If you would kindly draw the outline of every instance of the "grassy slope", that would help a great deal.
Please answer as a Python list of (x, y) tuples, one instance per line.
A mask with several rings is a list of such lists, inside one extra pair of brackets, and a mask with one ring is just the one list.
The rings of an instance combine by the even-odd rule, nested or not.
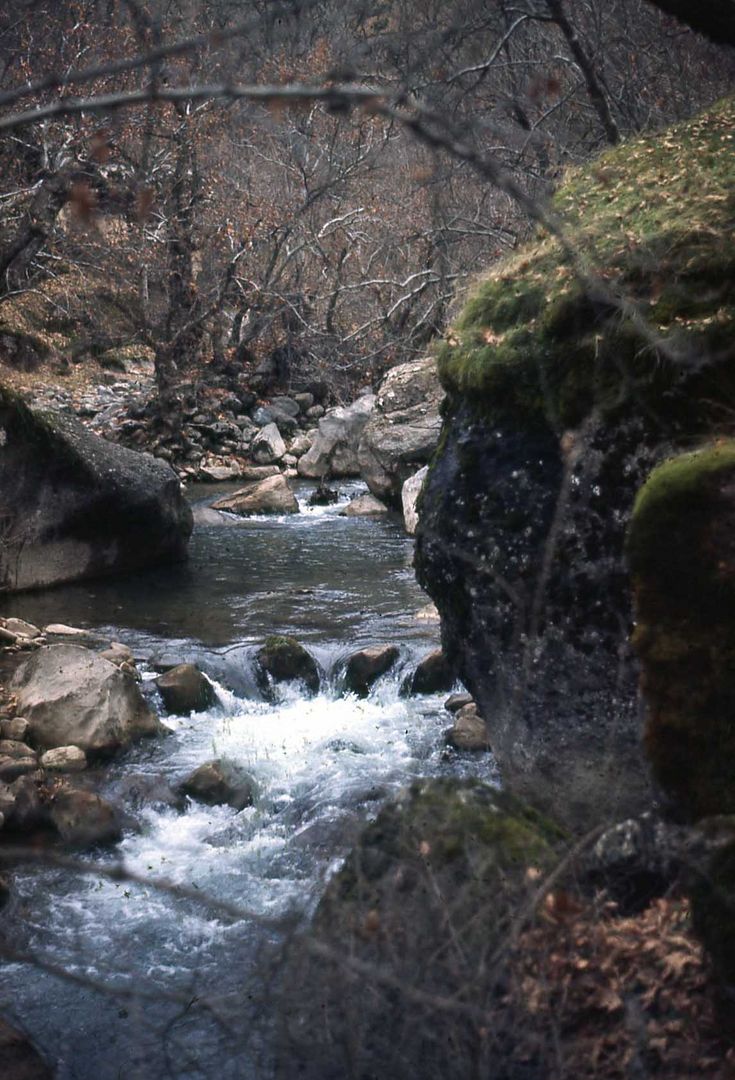
[[(660, 134), (629, 141), (567, 178), (552, 204), (578, 250), (607, 288), (635, 302), (651, 331), (688, 358), (687, 380), (701, 357), (712, 358), (716, 374), (709, 368), (690, 389), (700, 399), (714, 392), (726, 409), (735, 409), (735, 375), (732, 351), (735, 327), (735, 100), (728, 99), (699, 117)], [(535, 240), (502, 263), (474, 288), (457, 322), (439, 351), (440, 374), (448, 391), (483, 396), (489, 409), (508, 409), (562, 428), (578, 424), (593, 405), (613, 411), (636, 394), (655, 409), (683, 374), (641, 335), (627, 319), (586, 294), (558, 240), (541, 231)], [(685, 422), (698, 426), (688, 401)], [(676, 420), (677, 401), (668, 407)]]

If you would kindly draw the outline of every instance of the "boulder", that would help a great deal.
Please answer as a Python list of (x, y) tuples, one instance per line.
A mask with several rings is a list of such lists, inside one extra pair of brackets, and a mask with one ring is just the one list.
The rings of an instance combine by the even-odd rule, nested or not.
[(26, 1034), (0, 1018), (0, 1075), (8, 1080), (52, 1080), (54, 1073)]
[(72, 417), (33, 410), (7, 389), (0, 389), (0, 503), (5, 509), (0, 560), (0, 592), (36, 588), (63, 582), (129, 572), (151, 564), (184, 559), (193, 518), (175, 473), (169, 466), (147, 454), (136, 453), (91, 434)]
[(366, 697), (375, 681), (395, 664), (399, 656), (399, 650), (397, 646), (386, 644), (367, 647), (349, 656), (345, 666), (344, 679), (345, 690), (356, 694), (361, 697)]
[(473, 703), (462, 706), (456, 713), (453, 725), (445, 733), (445, 742), (457, 750), (477, 752), (490, 750), (490, 744), (485, 721), (477, 714), (477, 706)]
[(290, 514), (299, 512), (298, 503), (286, 478), (279, 473), (253, 483), (233, 493), (218, 500), (211, 505), (213, 509), (245, 516), (252, 514)]
[(19, 741), (3, 739), (0, 742), (0, 781), (8, 783), (25, 774), (33, 772), (38, 768), (36, 753), (27, 745)]
[(166, 709), (170, 714), (184, 715), (194, 712), (201, 712), (213, 706), (217, 700), (216, 693), (211, 683), (195, 664), (185, 663), (173, 667), (154, 681), (162, 697)]
[(286, 446), (277, 425), (271, 422), (265, 425), (253, 439), (251, 446), (251, 456), (256, 463), (263, 465), (271, 464), (281, 459), (286, 452)]
[(424, 466), (405, 481), (401, 491), (401, 500), (405, 529), (411, 535), (415, 534), (418, 523), (418, 499), (428, 472), (428, 466)]
[(432, 694), (450, 691), (456, 680), (453, 672), (442, 650), (437, 649), (422, 658), (408, 683), (408, 691), (413, 694)]
[(230, 465), (210, 465), (200, 466), (198, 476), (199, 480), (212, 483), (225, 482), (240, 479), (242, 470), (238, 464)]
[(30, 734), (34, 744), (43, 749), (74, 745), (89, 753), (110, 753), (143, 736), (158, 734), (164, 730), (145, 702), (135, 679), (84, 647), (69, 644), (48, 646), (39, 650), (20, 667), (13, 682), (19, 709), (28, 721)]
[(121, 838), (121, 827), (114, 808), (102, 797), (92, 792), (69, 787), (63, 787), (54, 792), (49, 811), (51, 822), (64, 842), (76, 846), (85, 847), (98, 844), (115, 842)]
[(329, 410), (320, 421), (310, 450), (299, 459), (298, 468), (299, 475), (310, 478), (358, 476), (360, 472), (357, 453), (362, 432), (375, 405), (375, 396), (366, 394), (347, 407), (339, 406)]
[(384, 515), (388, 512), (388, 508), (374, 496), (369, 494), (365, 494), (354, 499), (340, 512), (340, 516), (357, 517), (372, 517)]
[[(320, 672), (316, 661), (306, 649), (293, 637), (273, 635), (267, 638), (263, 646), (255, 655), (261, 672), (269, 676), (274, 682), (281, 682), (297, 680), (303, 682), (311, 693), (317, 693), (320, 685)], [(265, 687), (268, 680), (262, 680)]]
[(444, 708), (451, 713), (455, 713), (465, 706), (474, 704), (472, 696), (467, 693), (457, 693), (452, 695), (445, 701)]
[(85, 770), (87, 766), (87, 759), (83, 750), (75, 746), (66, 746), (52, 749), (47, 751), (41, 755), (40, 762), (41, 767), (49, 772), (68, 773), (77, 772)]
[(250, 775), (234, 763), (221, 759), (217, 759), (206, 763), (198, 767), (181, 785), (181, 792), (197, 801), (210, 805), (226, 804), (239, 811), (253, 804), (257, 789), (254, 781)]
[(433, 356), (399, 365), (388, 372), (378, 391), (375, 408), (362, 434), (358, 451), (360, 473), (373, 494), (395, 508), (400, 509), (403, 484), (419, 467), (428, 462), (437, 445), (442, 423), (440, 410), (444, 397)]

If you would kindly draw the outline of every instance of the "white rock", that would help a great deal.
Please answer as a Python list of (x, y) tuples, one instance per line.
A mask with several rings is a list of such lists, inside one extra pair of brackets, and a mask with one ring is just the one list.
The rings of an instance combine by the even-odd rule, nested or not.
[(401, 495), (405, 529), (411, 535), (415, 534), (418, 522), (417, 502), (426, 477), (428, 473), (428, 466), (424, 466), (405, 481), (403, 485)]
[(65, 773), (83, 771), (87, 765), (87, 759), (83, 750), (76, 746), (71, 745), (47, 750), (41, 757), (40, 762), (42, 768), (52, 771)]

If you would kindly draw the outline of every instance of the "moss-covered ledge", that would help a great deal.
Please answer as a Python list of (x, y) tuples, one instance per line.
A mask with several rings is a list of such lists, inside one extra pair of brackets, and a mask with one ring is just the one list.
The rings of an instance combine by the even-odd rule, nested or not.
[[(559, 240), (543, 231), (473, 287), (460, 316), (438, 350), (439, 374), (448, 393), (482, 400), (489, 413), (512, 413), (526, 426), (541, 421), (558, 431), (577, 426), (593, 407), (613, 415), (633, 405), (663, 419), (668, 427), (710, 432), (716, 415), (716, 402), (735, 404), (735, 371), (731, 351), (735, 327), (735, 246), (731, 243), (735, 219), (735, 100), (729, 98), (696, 118), (663, 132), (628, 141), (567, 177), (551, 204), (581, 258), (600, 285), (597, 298), (580, 282)], [(635, 326), (608, 298), (616, 295), (634, 303), (641, 321)], [(704, 366), (693, 361), (706, 356), (714, 361)], [(652, 347), (651, 338), (659, 340), (665, 348)]]
[(657, 780), (666, 793), (677, 815), (686, 819), (735, 812), (735, 439), (672, 458), (655, 469), (637, 496), (628, 532), (626, 553), (633, 578), (637, 624), (632, 641), (642, 663), (642, 687), (647, 707), (645, 746)]

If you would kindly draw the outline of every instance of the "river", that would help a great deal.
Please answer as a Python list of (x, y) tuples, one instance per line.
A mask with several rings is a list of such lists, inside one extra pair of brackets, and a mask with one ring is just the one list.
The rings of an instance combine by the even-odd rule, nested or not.
[[(138, 574), (133, 579), (88, 583), (11, 598), (6, 611), (40, 625), (61, 621), (94, 629), (103, 639), (122, 641), (133, 649), (150, 692), (156, 664), (189, 660), (198, 663), (218, 687), (218, 706), (190, 717), (165, 717), (172, 736), (140, 745), (104, 770), (101, 791), (117, 799), (126, 777), (162, 777), (174, 785), (203, 761), (224, 755), (245, 767), (258, 783), (256, 805), (238, 813), (226, 806), (131, 807), (130, 825), (118, 846), (88, 855), (100, 869), (123, 861), (128, 870), (196, 889), (202, 903), (139, 884), (52, 867), (16, 871), (13, 902), (2, 918), (2, 931), (16, 948), (35, 955), (39, 963), (4, 966), (0, 983), (0, 1011), (21, 1022), (57, 1067), (59, 1080), (160, 1080), (254, 1080), (272, 1073), (274, 991), (284, 944), (313, 909), (327, 876), (337, 867), (364, 820), (375, 814), (384, 799), (417, 776), (470, 773), (494, 779), (490, 758), (448, 758), (443, 745), (445, 695), (404, 698), (400, 685), (418, 659), (438, 644), (438, 624), (417, 614), (429, 603), (415, 581), (411, 565), (413, 543), (396, 519), (358, 519), (338, 515), (346, 500), (365, 489), (353, 481), (342, 486), (339, 506), (309, 509), (310, 486), (298, 485), (301, 514), (280, 518), (235, 519), (206, 510), (209, 503), (233, 484), (192, 492), (197, 520), (188, 563)], [(321, 691), (311, 698), (288, 686), (275, 704), (262, 701), (253, 676), (252, 655), (266, 634), (292, 633), (315, 655), (325, 674)], [(361, 645), (394, 642), (402, 648), (398, 668), (378, 682), (366, 701), (341, 692), (339, 672), (343, 659)], [(206, 903), (207, 896), (248, 910), (231, 918)], [(75, 982), (48, 968), (63, 968)]]

